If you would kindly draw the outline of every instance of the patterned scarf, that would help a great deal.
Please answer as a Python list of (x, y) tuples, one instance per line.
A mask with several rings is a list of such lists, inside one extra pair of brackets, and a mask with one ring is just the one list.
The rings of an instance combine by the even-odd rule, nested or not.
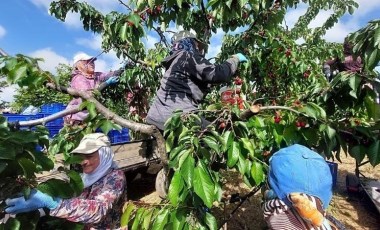
[(100, 162), (98, 166), (93, 172), (88, 174), (84, 173), (81, 175), (83, 183), (84, 183), (84, 188), (85, 188), (89, 187), (100, 179), (108, 173), (110, 169), (115, 167), (113, 160), (114, 153), (112, 151), (110, 147), (102, 147), (97, 151), (99, 152)]
[(170, 54), (172, 54), (176, 51), (183, 50), (193, 53), (197, 51), (196, 47), (195, 46), (194, 42), (192, 38), (183, 38), (172, 45), (171, 49)]

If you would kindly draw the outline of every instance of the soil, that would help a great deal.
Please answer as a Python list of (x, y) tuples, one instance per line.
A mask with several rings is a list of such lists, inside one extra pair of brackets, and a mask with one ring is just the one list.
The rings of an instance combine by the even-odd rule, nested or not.
[[(338, 162), (338, 171), (337, 184), (334, 190), (333, 198), (327, 211), (344, 224), (347, 229), (359, 230), (380, 230), (380, 214), (370, 199), (362, 192), (348, 194), (346, 187), (346, 174), (355, 172), (355, 160), (350, 157), (342, 156), (342, 162)], [(246, 199), (238, 209), (231, 215), (231, 214), (240, 203), (239, 201), (215, 208), (212, 211), (217, 218), (220, 224), (227, 222), (222, 229), (235, 230), (256, 230), (267, 229), (260, 206), (261, 200), (261, 193), (259, 190), (256, 194)], [(128, 198), (131, 200), (140, 201), (146, 203), (159, 203), (161, 200), (154, 190), (155, 174), (140, 174), (128, 183)], [(238, 173), (230, 171), (224, 174), (227, 182), (224, 187), (225, 189), (225, 196), (229, 197), (243, 197), (250, 192), (249, 188), (239, 179)], [(366, 177), (380, 179), (380, 166), (373, 168), (369, 163), (360, 167), (360, 172), (364, 174)]]

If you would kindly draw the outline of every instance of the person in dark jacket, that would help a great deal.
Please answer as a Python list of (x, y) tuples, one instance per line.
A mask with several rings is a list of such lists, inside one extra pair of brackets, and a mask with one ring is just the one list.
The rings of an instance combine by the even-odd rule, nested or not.
[(324, 73), (328, 81), (331, 81), (332, 79), (333, 72), (336, 70), (340, 72), (345, 71), (356, 72), (360, 72), (362, 69), (362, 65), (363, 67), (362, 61), (360, 57), (355, 57), (353, 54), (353, 49), (352, 44), (347, 41), (349, 40), (345, 40), (343, 45), (344, 61), (339, 58), (332, 59), (324, 63), (323, 68)]
[[(203, 57), (203, 52), (207, 46), (206, 44), (196, 37), (196, 35), (188, 31), (180, 31), (173, 36), (172, 41), (172, 47), (169, 56), (164, 59), (162, 63), (166, 70), (162, 79), (154, 101), (149, 110), (147, 115), (146, 122), (156, 126), (159, 130), (164, 130), (164, 124), (170, 117), (174, 111), (179, 109), (186, 113), (192, 111), (197, 110), (199, 104), (207, 93), (210, 84), (224, 83), (229, 82), (236, 71), (239, 63), (248, 61), (244, 55), (240, 53), (234, 55), (221, 64), (217, 65), (211, 63)], [(204, 121), (201, 126), (205, 127), (208, 121)]]

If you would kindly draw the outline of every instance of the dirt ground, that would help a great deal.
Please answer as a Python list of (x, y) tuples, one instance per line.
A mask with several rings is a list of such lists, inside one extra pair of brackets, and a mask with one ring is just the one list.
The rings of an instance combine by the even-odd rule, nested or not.
[[(355, 161), (350, 157), (342, 156), (342, 163), (338, 162), (338, 172), (337, 185), (334, 190), (334, 194), (328, 212), (343, 223), (347, 229), (359, 230), (380, 230), (380, 215), (374, 205), (363, 192), (349, 195), (346, 190), (346, 177), (347, 173), (354, 173), (355, 165)], [(262, 230), (267, 229), (260, 207), (261, 195), (260, 190), (256, 195), (252, 196), (244, 202), (236, 212), (232, 215), (229, 214), (238, 206), (239, 202), (231, 203), (223, 207), (214, 208), (212, 211), (217, 218), (220, 224), (228, 220), (223, 229), (234, 230)], [(129, 192), (128, 197), (131, 200), (136, 200), (148, 203), (159, 203), (160, 199), (154, 189), (154, 175), (149, 175), (143, 174), (128, 183)], [(225, 175), (227, 182), (225, 186), (226, 195), (238, 194), (242, 197), (250, 192), (248, 188), (239, 178), (239, 174), (233, 172), (229, 172)], [(372, 178), (380, 179), (380, 165), (375, 168), (368, 164), (359, 168), (365, 176)]]

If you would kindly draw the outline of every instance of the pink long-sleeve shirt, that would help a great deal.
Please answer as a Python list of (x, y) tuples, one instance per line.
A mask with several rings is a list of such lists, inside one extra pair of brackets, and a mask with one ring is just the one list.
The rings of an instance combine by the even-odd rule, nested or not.
[[(78, 71), (74, 71), (72, 74), (72, 78), (71, 82), (70, 87), (76, 90), (84, 90), (82, 91), (94, 90), (101, 83), (109, 78), (114, 75), (113, 71), (107, 73), (99, 72), (95, 72), (94, 74), (94, 78), (90, 79), (91, 78), (87, 78)], [(82, 111), (75, 114), (68, 115), (64, 118), (70, 120), (82, 121), (88, 116), (88, 112), (86, 111)], [(67, 109), (72, 108), (77, 108), (82, 103), (82, 99), (80, 98), (73, 98), (69, 103), (67, 107)]]
[(85, 223), (85, 229), (114, 229), (120, 227), (119, 224), (121, 213), (121, 203), (117, 201), (123, 194), (124, 190), (126, 187), (126, 179), (123, 170), (113, 170), (89, 187), (85, 189), (80, 196), (69, 199), (63, 199), (60, 203), (57, 208), (50, 210), (50, 216), (53, 216), (66, 219), (73, 222)]

